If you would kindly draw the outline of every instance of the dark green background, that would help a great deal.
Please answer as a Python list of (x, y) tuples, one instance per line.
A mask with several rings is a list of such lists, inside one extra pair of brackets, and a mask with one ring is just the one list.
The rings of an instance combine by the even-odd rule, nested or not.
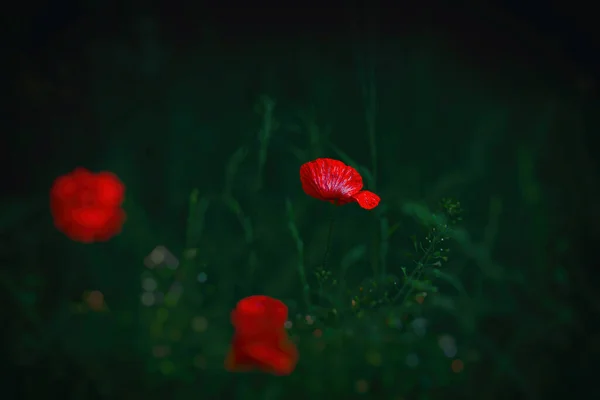
[[(586, 393), (589, 362), (600, 349), (597, 325), (600, 300), (595, 291), (586, 247), (597, 230), (597, 171), (589, 138), (598, 128), (598, 108), (590, 43), (586, 48), (546, 9), (534, 29), (526, 9), (517, 17), (499, 7), (444, 7), (431, 3), (384, 12), (355, 8), (307, 9), (246, 6), (244, 10), (212, 10), (172, 3), (162, 6), (58, 3), (18, 12), (5, 24), (11, 34), (4, 71), (9, 92), (17, 96), (7, 104), (3, 192), (0, 220), (2, 271), (2, 326), (5, 360), (3, 398), (118, 399), (213, 399), (366, 398), (389, 399), (537, 399)], [(48, 190), (54, 178), (79, 166), (116, 172), (127, 186), (127, 220), (122, 233), (109, 242), (87, 245), (71, 242), (53, 228), (48, 209)], [(228, 314), (240, 297), (263, 293), (286, 301), (302, 358), (290, 377), (224, 372), (223, 361), (232, 332)], [(356, 314), (349, 309), (353, 296), (376, 285), (376, 301), (383, 294), (388, 277), (402, 283), (402, 268), (412, 271), (420, 256), (412, 252), (411, 234), (421, 242), (432, 228), (426, 224), (442, 197), (459, 200), (465, 212), (449, 241), (448, 261), (440, 265), (445, 277), (426, 284), (437, 287), (422, 303), (383, 304)], [(382, 196), (381, 206), (370, 212), (351, 204), (337, 209), (327, 270), (345, 289), (332, 303), (320, 297), (316, 270), (322, 263), (333, 206), (305, 196), (299, 183), (299, 165), (320, 156), (344, 159), (364, 174), (366, 187)], [(159, 293), (168, 293), (174, 282), (184, 290), (177, 302), (148, 307), (139, 302), (144, 278), (157, 279)], [(297, 228), (317, 322), (309, 327), (296, 317), (308, 313), (298, 272), (299, 255), (289, 223)], [(142, 260), (158, 245), (164, 245), (181, 260), (178, 270), (147, 270)], [(454, 337), (465, 370), (456, 374), (437, 343), (442, 334)], [(265, 141), (263, 99), (275, 101), (272, 135)], [(94, 311), (85, 296), (94, 289), (104, 294), (104, 309)], [(426, 335), (417, 336), (410, 322), (417, 317), (428, 321)], [(193, 320), (202, 317), (207, 329), (195, 332)], [(389, 326), (390, 319), (406, 316), (403, 327)], [(195, 279), (201, 271), (209, 277), (204, 284)], [(319, 339), (312, 335), (315, 326), (325, 333)], [(200, 203), (189, 205), (195, 189)], [(406, 365), (416, 355), (418, 366)]]

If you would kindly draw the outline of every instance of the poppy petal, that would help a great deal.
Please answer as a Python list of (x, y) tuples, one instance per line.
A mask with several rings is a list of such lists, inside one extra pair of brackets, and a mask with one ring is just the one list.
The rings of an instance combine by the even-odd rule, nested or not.
[(92, 209), (53, 209), (52, 212), (56, 228), (72, 240), (84, 243), (91, 243), (95, 241), (107, 241), (115, 235), (119, 233), (126, 218), (124, 211), (120, 209), (102, 209), (98, 210)]
[(84, 208), (76, 209), (72, 211), (72, 216), (75, 222), (79, 224), (84, 227), (91, 229), (98, 229), (103, 227), (113, 218), (115, 210), (111, 209), (107, 209), (89, 208)]
[(296, 346), (289, 338), (284, 328), (271, 331), (259, 337), (249, 337), (235, 333), (230, 350), (225, 360), (224, 364), (226, 369), (232, 371), (248, 371), (254, 369), (259, 369), (263, 371), (279, 375), (289, 374), (294, 369), (298, 359), (298, 352)]
[(95, 174), (84, 168), (78, 167), (68, 174), (60, 177), (55, 180), (50, 191), (50, 210), (55, 226), (68, 237), (73, 240), (88, 243), (96, 241), (105, 241), (120, 232), (126, 217), (124, 212), (120, 207), (124, 197), (125, 187), (115, 174), (108, 172), (102, 172)]
[(231, 321), (235, 328), (235, 332), (230, 350), (224, 362), (225, 368), (230, 371), (248, 371), (254, 369), (258, 369), (278, 375), (286, 375), (291, 373), (295, 368), (298, 358), (298, 352), (295, 345), (289, 338), (284, 326), (288, 316), (287, 306), (279, 300), (268, 296), (258, 295), (247, 297), (239, 301), (231, 314)]
[(336, 202), (341, 205), (353, 201), (352, 196), (361, 190), (363, 186), (362, 178), (356, 170), (340, 161), (327, 158), (319, 158), (319, 159), (303, 164), (300, 169), (300, 176), (302, 187), (306, 194), (317, 199), (327, 201)]
[(96, 201), (101, 204), (107, 207), (115, 207), (120, 206), (123, 201), (124, 197), (125, 188), (123, 184), (115, 174), (108, 172), (101, 172), (96, 175), (96, 186), (97, 196)]
[(100, 241), (102, 242), (107, 241), (113, 237), (121, 232), (123, 225), (126, 220), (126, 215), (124, 211), (120, 207), (112, 210), (113, 212), (111, 217), (107, 223), (101, 228), (96, 231), (95, 238), (96, 241)]
[(77, 183), (75, 179), (70, 176), (61, 176), (55, 180), (52, 186), (50, 194), (52, 200), (56, 202), (63, 202), (68, 199), (75, 195), (77, 191)]
[(368, 210), (375, 208), (380, 203), (380, 197), (374, 193), (369, 191), (361, 191), (353, 196), (361, 207)]
[(269, 318), (263, 316), (255, 318), (242, 315), (233, 310), (231, 317), (232, 324), (235, 328), (237, 334), (246, 337), (253, 337), (258, 338), (269, 332), (273, 329), (273, 326), (270, 322)]
[(262, 295), (256, 295), (247, 297), (239, 301), (235, 309), (231, 314), (231, 321), (238, 332), (250, 335), (255, 335), (270, 330), (283, 327), (287, 319), (288, 313), (287, 307), (284, 303), (277, 299)]
[(268, 301), (268, 297), (263, 295), (254, 295), (245, 298), (239, 301), (236, 306), (236, 311), (242, 314), (247, 315), (260, 315), (266, 313), (266, 307), (265, 303)]
[(84, 230), (77, 224), (74, 221), (71, 214), (70, 209), (65, 210), (63, 207), (52, 207), (51, 209), (55, 227), (61, 232), (65, 234), (69, 239), (83, 243), (92, 243), (94, 239), (94, 232), (88, 230)]
[(297, 354), (294, 347), (287, 345), (284, 347), (278, 347), (265, 343), (253, 343), (245, 346), (245, 352), (257, 362), (257, 366), (266, 371), (279, 375), (289, 375), (295, 368), (297, 361)]

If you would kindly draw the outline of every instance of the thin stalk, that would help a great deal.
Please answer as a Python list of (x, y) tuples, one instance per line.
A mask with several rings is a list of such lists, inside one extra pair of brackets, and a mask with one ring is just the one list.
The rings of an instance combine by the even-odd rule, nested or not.
[(331, 246), (333, 234), (335, 223), (335, 216), (333, 216), (330, 220), (328, 231), (327, 239), (326, 243), (326, 247), (323, 260), (322, 267), (324, 270), (327, 265), (330, 253)]
[[(324, 270), (326, 269), (328, 264), (331, 246), (335, 221), (335, 216), (331, 216), (333, 217), (330, 219), (328, 231), (326, 243), (326, 247), (322, 264), (321, 265), (321, 269)], [(323, 291), (323, 284), (319, 278), (319, 282), (318, 295), (320, 300), (324, 297)]]
[(290, 200), (286, 198), (286, 206), (288, 221), (288, 227), (295, 243), (298, 256), (298, 262), (297, 267), (300, 280), (302, 287), (303, 298), (308, 312), (312, 311), (311, 290), (306, 277), (304, 262), (304, 243), (301, 238), (295, 223), (295, 218), (292, 204)]
[(298, 254), (299, 258), (298, 263), (298, 271), (300, 280), (302, 287), (303, 298), (308, 312), (312, 312), (312, 304), (310, 296), (311, 290), (307, 280), (304, 266), (303, 247), (303, 242), (298, 242), (301, 244), (298, 248)]

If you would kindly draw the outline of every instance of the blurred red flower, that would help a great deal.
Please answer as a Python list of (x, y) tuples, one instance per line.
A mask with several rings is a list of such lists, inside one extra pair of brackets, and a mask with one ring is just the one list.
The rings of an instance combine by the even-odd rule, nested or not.
[(76, 168), (75, 170), (56, 179), (50, 191), (50, 209), (56, 228), (72, 240), (87, 243), (106, 241), (120, 232), (126, 216), (121, 207), (124, 197), (125, 187), (116, 175), (109, 172), (93, 173), (83, 168)]
[(326, 158), (320, 158), (313, 161), (308, 162), (302, 165), (300, 169), (300, 176), (302, 187), (306, 194), (317, 199), (330, 202), (339, 205), (343, 205), (352, 202), (357, 202), (361, 208), (370, 210), (376, 207), (380, 201), (380, 197), (372, 192), (362, 190), (363, 184), (361, 175), (353, 168), (337, 160)]
[(290, 340), (284, 327), (288, 312), (287, 307), (279, 300), (264, 295), (255, 295), (241, 300), (231, 314), (231, 321), (235, 329), (230, 351), (225, 361), (225, 368), (230, 371), (249, 371), (257, 369), (277, 375), (287, 375), (294, 371), (298, 358), (298, 354), (295, 344)]

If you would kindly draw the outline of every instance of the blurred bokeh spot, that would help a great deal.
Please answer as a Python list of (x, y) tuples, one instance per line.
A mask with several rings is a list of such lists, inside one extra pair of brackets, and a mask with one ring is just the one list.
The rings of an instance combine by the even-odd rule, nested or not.
[(179, 265), (179, 261), (166, 247), (162, 246), (158, 246), (145, 258), (144, 263), (146, 267), (152, 269), (160, 267), (165, 266), (170, 269), (176, 269)]

